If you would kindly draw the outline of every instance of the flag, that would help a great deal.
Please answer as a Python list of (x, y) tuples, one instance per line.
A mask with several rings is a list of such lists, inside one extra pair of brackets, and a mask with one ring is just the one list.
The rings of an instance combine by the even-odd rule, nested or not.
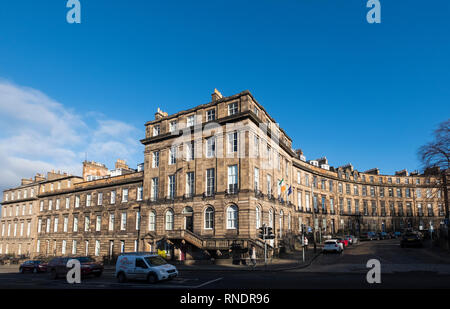
[(283, 183), (284, 179), (285, 178), (281, 179), (279, 182), (280, 187), (282, 183)]
[(284, 185), (286, 184), (282, 185), (281, 190), (281, 194), (282, 192), (283, 194), (286, 189), (286, 185)]
[(287, 193), (287, 196), (290, 196), (288, 195), (292, 194), (292, 186), (289, 186)]

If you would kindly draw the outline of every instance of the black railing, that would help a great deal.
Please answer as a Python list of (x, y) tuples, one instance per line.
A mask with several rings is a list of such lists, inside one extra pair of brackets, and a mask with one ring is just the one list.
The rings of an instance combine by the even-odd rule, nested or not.
[(215, 192), (208, 193), (206, 192), (204, 193), (203, 194), (203, 198), (211, 198), (215, 196)]

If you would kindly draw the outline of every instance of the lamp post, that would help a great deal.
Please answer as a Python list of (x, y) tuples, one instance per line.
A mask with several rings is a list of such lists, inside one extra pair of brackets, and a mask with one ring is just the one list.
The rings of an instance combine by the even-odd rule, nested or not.
[(313, 239), (314, 253), (316, 253), (316, 246), (317, 248), (316, 241), (316, 232), (315, 215), (315, 210), (314, 193), (314, 179), (313, 177), (311, 184), (311, 195), (313, 202), (312, 219), (313, 217)]

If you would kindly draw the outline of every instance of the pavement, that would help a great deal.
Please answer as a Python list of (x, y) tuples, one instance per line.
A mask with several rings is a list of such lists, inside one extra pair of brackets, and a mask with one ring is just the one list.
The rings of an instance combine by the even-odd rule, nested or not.
[(200, 265), (192, 264), (193, 265), (179, 264), (176, 265), (177, 269), (181, 271), (257, 271), (279, 271), (303, 268), (308, 267), (321, 253), (323, 246), (318, 245), (315, 254), (313, 248), (310, 248), (305, 251), (305, 261), (303, 261), (303, 252), (295, 252), (287, 254), (283, 254), (283, 258), (273, 258), (268, 260), (266, 265), (262, 259), (258, 260), (256, 266), (252, 268), (250, 261), (246, 259), (246, 265), (233, 265), (231, 259), (226, 261), (228, 263)]

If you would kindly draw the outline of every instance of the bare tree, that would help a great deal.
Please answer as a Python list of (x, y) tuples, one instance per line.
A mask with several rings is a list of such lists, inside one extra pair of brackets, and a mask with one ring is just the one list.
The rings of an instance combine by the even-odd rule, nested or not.
[(429, 168), (438, 167), (442, 170), (450, 169), (450, 118), (440, 124), (438, 128), (434, 132), (434, 141), (428, 143), (424, 145), (419, 148), (418, 154), (423, 165), (425, 169)]

